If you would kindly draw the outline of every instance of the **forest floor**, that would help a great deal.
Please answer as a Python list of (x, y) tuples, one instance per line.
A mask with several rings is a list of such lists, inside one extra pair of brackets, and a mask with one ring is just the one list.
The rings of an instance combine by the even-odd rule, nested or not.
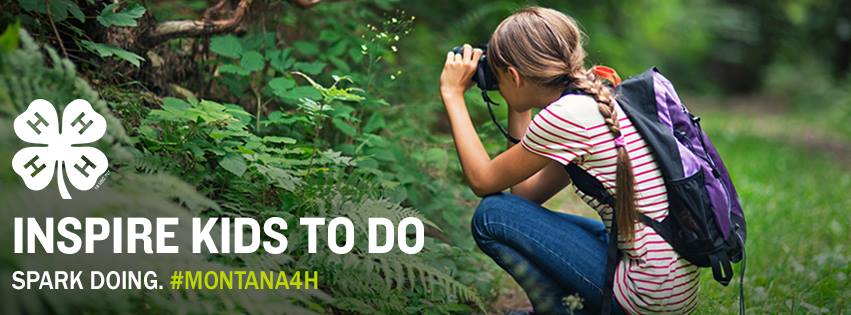
[[(745, 279), (745, 293), (748, 313), (851, 314), (851, 242), (851, 218), (846, 211), (851, 208), (851, 140), (848, 136), (831, 131), (789, 109), (782, 99), (753, 96), (721, 101), (709, 99), (687, 99), (690, 109), (703, 117), (702, 124), (723, 156), (738, 190), (748, 222), (747, 263)], [(736, 279), (726, 288), (711, 279), (711, 272), (701, 272), (701, 302), (695, 314), (730, 314), (738, 312), (738, 265), (736, 269)], [(508, 309), (531, 308), (523, 290), (508, 276), (505, 281), (493, 306), (493, 314), (504, 314)], [(600, 218), (571, 192), (569, 187), (545, 204), (548, 208), (595, 218)]]

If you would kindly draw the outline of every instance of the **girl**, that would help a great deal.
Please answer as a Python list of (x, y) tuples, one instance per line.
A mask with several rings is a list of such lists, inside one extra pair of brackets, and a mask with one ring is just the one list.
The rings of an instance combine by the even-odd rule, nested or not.
[[(465, 45), (462, 54), (449, 53), (440, 79), (441, 95), (447, 112), (466, 181), (477, 195), (484, 196), (473, 217), (472, 230), (478, 246), (513, 277), (524, 288), (537, 314), (568, 314), (563, 297), (578, 294), (584, 302), (581, 312), (599, 313), (602, 303), (611, 303), (613, 313), (690, 313), (697, 304), (698, 268), (682, 258), (652, 229), (636, 219), (639, 212), (660, 221), (668, 215), (668, 203), (665, 185), (649, 147), (631, 124), (607, 86), (584, 66), (583, 34), (574, 20), (557, 11), (536, 6), (519, 11), (502, 21), (490, 39), (486, 59), (497, 75), (500, 93), (509, 104), (509, 133), (523, 141), (490, 160), (470, 120), (463, 97), (483, 52)], [(618, 245), (623, 254), (616, 268), (613, 285), (614, 301), (603, 301), (604, 271), (606, 265), (607, 229), (613, 219), (611, 206), (599, 204), (577, 191), (602, 217), (603, 222), (548, 210), (539, 205), (570, 183), (563, 166), (573, 162), (599, 180), (616, 199), (616, 222), (619, 226)], [(532, 120), (529, 110), (534, 107), (542, 108)], [(511, 194), (500, 192), (510, 187)]]

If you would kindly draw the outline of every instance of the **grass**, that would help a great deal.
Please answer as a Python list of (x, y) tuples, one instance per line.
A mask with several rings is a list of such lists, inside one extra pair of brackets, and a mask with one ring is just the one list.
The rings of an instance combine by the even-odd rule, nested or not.
[[(759, 132), (750, 128), (738, 128), (732, 126), (747, 126), (751, 118), (720, 112), (710, 112), (703, 115), (705, 128), (722, 154), (736, 184), (747, 219), (748, 237), (746, 244), (748, 258), (745, 279), (745, 290), (748, 312), (755, 313), (833, 314), (851, 313), (851, 253), (849, 249), (851, 218), (846, 211), (851, 208), (851, 170), (837, 161), (847, 157), (832, 156), (831, 152), (791, 144), (783, 139), (775, 139), (756, 136)], [(725, 288), (715, 282), (708, 271), (702, 273), (701, 297), (703, 302), (696, 314), (725, 314), (737, 312), (738, 279)]]
[[(701, 114), (705, 131), (710, 135), (729, 169), (743, 205), (748, 227), (745, 291), (747, 311), (752, 314), (851, 314), (851, 241), (851, 216), (847, 212), (851, 207), (851, 170), (847, 163), (849, 156), (841, 156), (848, 150), (818, 149), (817, 141), (802, 142), (795, 134), (828, 134), (799, 117), (775, 115), (769, 118), (714, 107), (695, 111)], [(715, 282), (709, 269), (702, 270), (701, 280), (700, 305), (694, 314), (734, 314), (738, 312), (739, 266), (736, 266), (736, 278), (727, 288)], [(599, 218), (573, 194), (571, 189), (566, 189), (546, 204), (549, 208)], [(851, 143), (845, 142), (845, 149), (849, 147)]]

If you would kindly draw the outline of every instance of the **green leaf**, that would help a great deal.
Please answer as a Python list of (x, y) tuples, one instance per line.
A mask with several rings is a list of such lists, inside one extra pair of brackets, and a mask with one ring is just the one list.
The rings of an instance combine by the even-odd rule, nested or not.
[(98, 22), (105, 27), (117, 26), (126, 27), (136, 27), (137, 23), (136, 19), (140, 18), (147, 11), (141, 4), (134, 4), (127, 8), (121, 11), (115, 12), (115, 7), (118, 3), (113, 3), (103, 8), (100, 14), (97, 18)]
[(244, 52), (240, 61), (240, 65), (247, 71), (252, 72), (262, 70), (265, 64), (263, 57), (260, 53), (254, 50)]
[(339, 41), (339, 42), (333, 45), (330, 49), (326, 51), (326, 54), (332, 56), (336, 57), (340, 57), (346, 50), (348, 46), (348, 42), (344, 41)]
[(384, 128), (386, 124), (383, 115), (379, 112), (374, 112), (369, 119), (364, 127), (364, 132), (370, 133)]
[(359, 168), (378, 169), (379, 165), (378, 161), (372, 158), (363, 158), (357, 161), (357, 165)]
[(353, 93), (354, 92), (358, 92), (359, 90), (350, 88), (342, 89), (335, 87), (324, 90), (324, 95), (327, 100), (335, 100), (346, 101), (359, 102), (365, 99), (363, 96)]
[(445, 161), (447, 156), (446, 157), (446, 153), (443, 149), (437, 148), (431, 148), (426, 151), (425, 158), (427, 163), (439, 163)]
[(271, 136), (267, 136), (262, 138), (263, 143), (264, 142), (274, 143), (289, 144), (295, 144), (296, 140), (292, 138), (287, 137)]
[(46, 4), (44, 1), (38, 0), (18, 0), (20, 7), (26, 11), (34, 12), (43, 14), (47, 14)]
[(181, 99), (176, 98), (172, 97), (165, 97), (163, 100), (163, 109), (168, 110), (185, 110), (192, 106), (191, 105), (183, 100)]
[(133, 53), (120, 48), (105, 44), (100, 43), (96, 43), (86, 40), (82, 40), (81, 44), (84, 48), (97, 54), (101, 57), (115, 57), (121, 60), (129, 62), (135, 66), (139, 68), (141, 61), (146, 60), (140, 56)]
[(316, 75), (322, 72), (326, 65), (326, 63), (322, 62), (315, 62), (307, 63), (303, 62), (299, 62), (294, 65), (294, 68), (307, 74)]
[(339, 130), (345, 134), (350, 137), (354, 137), (357, 135), (357, 131), (353, 126), (342, 120), (338, 118), (333, 118), (332, 121), (333, 125)]
[(296, 41), (293, 45), (298, 52), (303, 55), (308, 56), (312, 56), (316, 55), (320, 53), (319, 47), (315, 44), (311, 42), (305, 41)]
[[(228, 103), (224, 105), (225, 111), (244, 124), (249, 124), (254, 116), (251, 114), (246, 112), (242, 106)], [(236, 127), (236, 124), (229, 124), (229, 127)]]
[(85, 16), (77, 4), (71, 1), (63, 0), (64, 1), (61, 1), (66, 3), (65, 5), (68, 12), (76, 19), (80, 22), (83, 23), (85, 22)]
[(330, 42), (334, 42), (340, 39), (340, 34), (336, 32), (329, 30), (326, 29), (321, 31), (319, 36), (319, 40), (321, 41)]
[(354, 112), (355, 108), (350, 106), (344, 105), (337, 105), (339, 106), (334, 106), (334, 111), (333, 109), (332, 115), (335, 117), (339, 117), (347, 119), (350, 119), (351, 115), (350, 114)]
[(55, 22), (62, 22), (67, 18), (69, 13), (75, 17), (79, 22), (85, 22), (85, 16), (75, 2), (70, 0), (52, 0), (48, 1), (38, 0), (19, 0), (19, 5), (25, 10), (45, 14), (49, 13)]
[(363, 60), (364, 56), (364, 55), (359, 47), (353, 47), (349, 49), (349, 56), (355, 63), (359, 63)]
[(284, 72), (292, 66), (295, 60), (289, 57), (292, 51), (292, 48), (287, 48), (283, 50), (275, 50), (267, 51), (266, 57), (269, 61), (272, 68), (278, 71)]
[(230, 153), (223, 158), (219, 163), (221, 167), (237, 176), (242, 176), (247, 169), (246, 161), (240, 154)]
[(339, 58), (334, 56), (329, 56), (328, 59), (337, 69), (341, 71), (346, 73), (351, 72), (351, 68), (350, 67), (346, 62)]
[(225, 138), (229, 136), (231, 133), (219, 130), (215, 130), (211, 132), (210, 131), (209, 135), (212, 139), (216, 140), (220, 140)]
[(295, 191), (296, 185), (300, 183), (300, 181), (297, 177), (293, 176), (292, 171), (281, 169), (280, 168), (262, 165), (257, 165), (257, 171), (261, 174), (267, 178), (272, 181), (275, 186), (289, 191)]
[(292, 89), (287, 95), (287, 97), (297, 100), (303, 98), (307, 98), (313, 100), (318, 100), (322, 98), (321, 93), (317, 89), (312, 86), (300, 86)]
[(251, 72), (245, 69), (244, 69), (238, 65), (230, 64), (226, 64), (219, 67), (219, 72), (222, 73), (228, 73), (242, 75), (247, 75)]
[(9, 24), (5, 30), (0, 36), (0, 52), (10, 52), (18, 48), (19, 44), (19, 32), (21, 24), (20, 19), (14, 23)]
[(336, 151), (330, 150), (322, 151), (321, 154), (322, 156), (327, 159), (331, 162), (335, 164), (344, 165), (352, 165), (352, 158), (347, 156), (343, 156), (341, 152)]
[(275, 95), (282, 97), (286, 97), (287, 94), (296, 84), (294, 80), (290, 78), (286, 77), (279, 77), (273, 79), (268, 82), (268, 85)]
[(220, 55), (233, 58), (239, 58), (242, 53), (242, 46), (238, 38), (232, 35), (227, 35), (223, 36), (219, 36), (211, 38), (210, 46), (210, 50)]

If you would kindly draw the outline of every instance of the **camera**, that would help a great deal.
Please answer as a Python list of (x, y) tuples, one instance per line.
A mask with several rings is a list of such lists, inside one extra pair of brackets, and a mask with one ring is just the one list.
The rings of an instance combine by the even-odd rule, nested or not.
[[(476, 73), (471, 80), (483, 91), (494, 90), (498, 90), (498, 83), (497, 78), (493, 70), (488, 65), (485, 54), (483, 54), (478, 62)], [(463, 46), (457, 46), (452, 49), (452, 53), (463, 54)], [(474, 48), (482, 49), (485, 53), (487, 50), (487, 43)]]
[[(504, 136), (510, 141), (514, 143), (519, 143), (520, 140), (510, 135), (506, 129), (500, 124), (495, 115), (492, 108), (492, 105), (499, 105), (488, 97), (487, 91), (491, 91), (498, 90), (498, 82), (495, 73), (486, 60), (486, 54), (483, 54), (478, 62), (476, 72), (472, 78), (472, 80), (478, 87), (481, 91), (482, 97), (487, 106), (487, 108), (493, 122)], [(463, 46), (457, 46), (452, 49), (452, 53), (463, 54)], [(482, 49), (485, 53), (487, 50), (487, 43), (476, 47)]]

